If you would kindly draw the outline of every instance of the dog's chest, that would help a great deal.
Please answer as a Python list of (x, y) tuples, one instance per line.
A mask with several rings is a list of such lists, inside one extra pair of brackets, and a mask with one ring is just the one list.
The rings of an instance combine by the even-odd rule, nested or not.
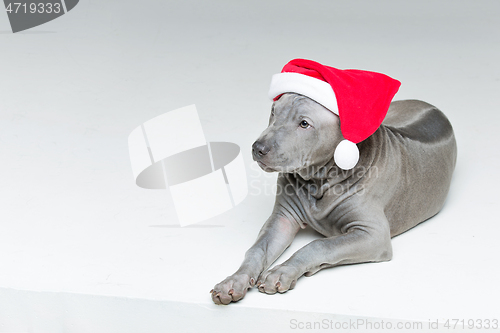
[(299, 216), (301, 227), (308, 225), (316, 231), (328, 237), (342, 234), (346, 230), (343, 230), (349, 219), (348, 217), (353, 211), (352, 203), (353, 199), (352, 196), (354, 192), (342, 190), (333, 186), (325, 186), (318, 191), (318, 187), (309, 185), (309, 186), (303, 184), (295, 189), (295, 201), (297, 206), (295, 210)]

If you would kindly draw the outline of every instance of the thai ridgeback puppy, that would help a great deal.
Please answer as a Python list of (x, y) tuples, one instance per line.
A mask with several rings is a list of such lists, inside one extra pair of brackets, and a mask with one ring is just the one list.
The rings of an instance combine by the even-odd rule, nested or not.
[[(322, 105), (307, 97), (294, 93), (285, 93), (273, 103), (268, 127), (253, 145), (253, 158), (265, 172), (279, 172), (277, 196), (272, 214), (262, 228), (254, 245), (246, 252), (244, 261), (235, 273), (216, 285), (212, 291), (212, 300), (217, 304), (228, 304), (242, 299), (248, 290), (256, 285), (259, 291), (269, 294), (282, 293), (292, 289), (301, 275), (310, 276), (322, 269), (346, 264), (387, 261), (392, 258), (391, 238), (404, 232), (438, 213), (445, 202), (456, 161), (457, 149), (452, 126), (444, 114), (432, 105), (416, 100), (395, 101), (391, 103), (384, 121), (374, 133), (358, 144), (359, 162), (351, 170), (342, 170), (335, 164), (334, 149), (343, 139), (338, 116)], [(326, 237), (310, 242), (282, 264), (267, 270), (291, 243), (299, 229), (308, 225)]]

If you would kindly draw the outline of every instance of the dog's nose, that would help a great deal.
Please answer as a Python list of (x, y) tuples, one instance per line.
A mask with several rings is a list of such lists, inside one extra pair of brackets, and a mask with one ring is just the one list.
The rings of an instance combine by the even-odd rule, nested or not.
[(257, 141), (253, 144), (252, 149), (255, 155), (256, 154), (257, 154), (261, 156), (266, 155), (270, 150), (271, 149), (267, 146), (258, 141)]

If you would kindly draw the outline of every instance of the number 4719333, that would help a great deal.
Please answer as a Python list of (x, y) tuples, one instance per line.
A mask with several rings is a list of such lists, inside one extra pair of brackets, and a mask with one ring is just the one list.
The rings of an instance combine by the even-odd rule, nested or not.
[(12, 13), (17, 14), (17, 13), (32, 14), (38, 13), (39, 14), (45, 14), (43, 13), (49, 14), (53, 13), (57, 14), (61, 12), (61, 3), (56, 3), (58, 2), (53, 3), (47, 2), (49, 3), (31, 3), (29, 4), (20, 2), (18, 3), (9, 3), (6, 9), (7, 13), (12, 14)]
[(467, 328), (468, 329), (499, 329), (498, 319), (475, 319), (477, 320), (471, 319), (467, 320), (463, 319), (449, 319), (444, 322), (443, 327), (450, 329), (459, 329), (459, 328), (463, 329)]

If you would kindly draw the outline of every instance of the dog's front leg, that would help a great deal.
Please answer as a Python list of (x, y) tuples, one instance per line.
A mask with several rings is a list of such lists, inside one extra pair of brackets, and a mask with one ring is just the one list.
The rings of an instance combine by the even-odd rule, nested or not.
[(356, 263), (386, 261), (392, 259), (392, 249), (389, 230), (387, 221), (380, 223), (373, 223), (353, 222), (348, 230), (343, 235), (315, 240), (303, 247), (282, 264), (275, 267), (263, 273), (257, 283), (259, 291), (271, 294), (278, 292), (282, 293), (293, 288), (298, 279), (303, 275), (310, 276), (322, 269), (339, 265)]
[(244, 261), (240, 267), (235, 273), (216, 285), (212, 291), (212, 300), (217, 304), (227, 304), (238, 301), (244, 297), (248, 289), (254, 286), (260, 274), (276, 260), (291, 243), (300, 228), (298, 224), (290, 220), (278, 213), (273, 213), (262, 228), (254, 245), (246, 252)]

